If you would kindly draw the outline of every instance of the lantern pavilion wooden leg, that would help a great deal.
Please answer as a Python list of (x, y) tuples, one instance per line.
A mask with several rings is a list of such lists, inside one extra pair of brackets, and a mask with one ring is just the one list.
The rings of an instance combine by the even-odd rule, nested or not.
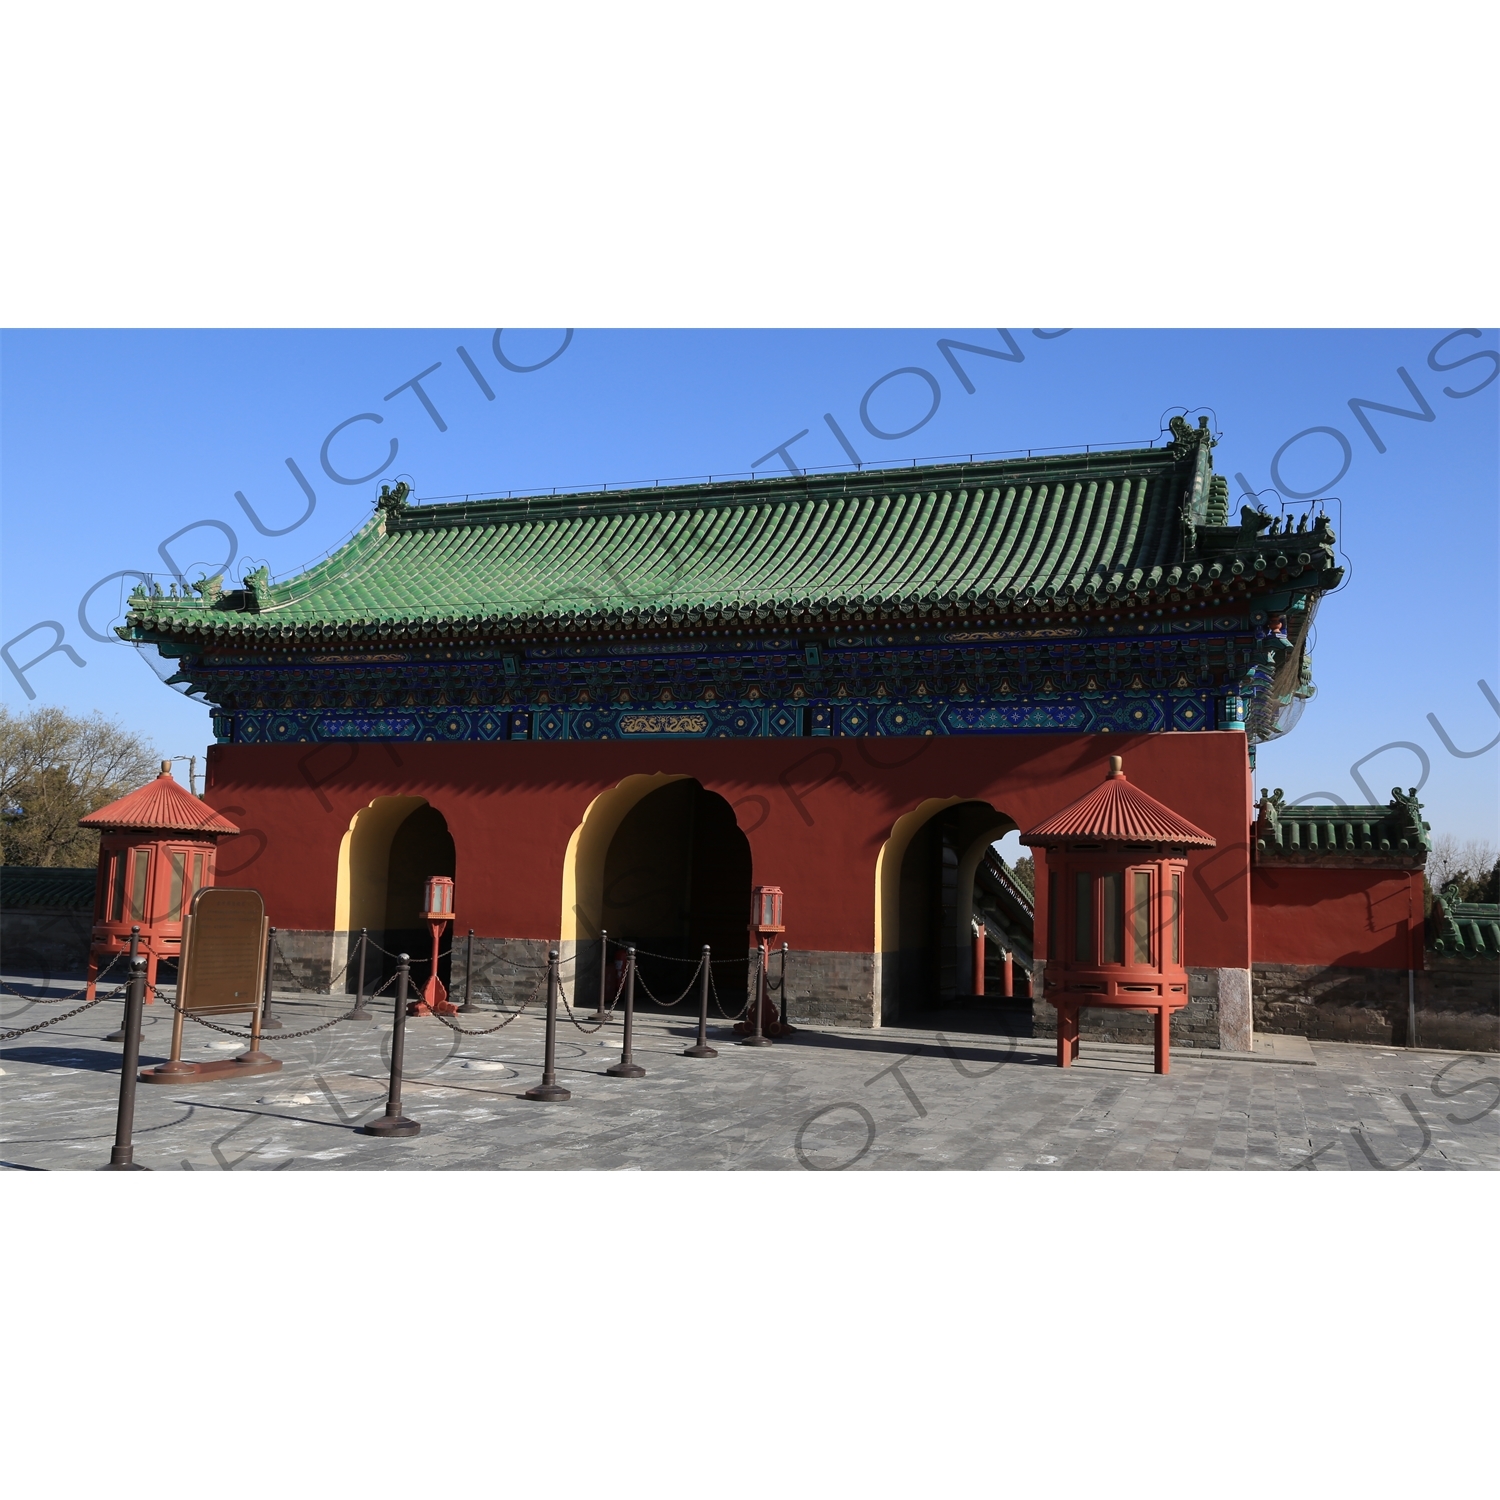
[(1170, 1072), (1170, 1008), (1163, 1004), (1155, 1010), (1155, 1073), (1164, 1075)]
[(97, 953), (91, 946), (88, 960), (86, 990), (86, 999), (91, 1002), (95, 999), (97, 976), (99, 967)]
[(1058, 1007), (1058, 1066), (1065, 1068), (1070, 1066), (1076, 1054), (1077, 1012), (1070, 1007)]

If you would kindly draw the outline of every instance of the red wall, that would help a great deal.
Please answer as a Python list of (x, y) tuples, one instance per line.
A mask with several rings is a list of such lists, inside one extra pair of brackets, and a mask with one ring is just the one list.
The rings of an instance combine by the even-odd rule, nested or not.
[(1255, 867), (1251, 884), (1254, 920), (1253, 959), (1260, 962), (1405, 969), (1422, 967), (1423, 880), (1422, 871), (1392, 870), (1330, 869), (1314, 867)]
[(463, 922), (484, 936), (557, 937), (565, 846), (592, 798), (632, 773), (691, 774), (731, 803), (753, 849), (754, 881), (783, 886), (790, 940), (796, 948), (871, 952), (874, 939), (875, 860), (895, 821), (927, 798), (965, 797), (988, 801), (1026, 829), (1079, 798), (1104, 780), (1109, 754), (1123, 754), (1129, 778), (1216, 837), (1217, 848), (1192, 855), (1185, 916), (1187, 959), (1197, 966), (1248, 966), (1250, 945), (1249, 825), (1251, 792), (1244, 735), (1230, 731), (1142, 736), (1051, 736), (461, 744), (218, 746), (210, 751), (206, 800), (246, 831), (221, 846), (219, 880), (258, 887), (277, 926), (326, 930), (333, 926), (338, 850), (354, 812), (380, 794), (423, 796), (443, 813), (455, 841), (457, 899)]

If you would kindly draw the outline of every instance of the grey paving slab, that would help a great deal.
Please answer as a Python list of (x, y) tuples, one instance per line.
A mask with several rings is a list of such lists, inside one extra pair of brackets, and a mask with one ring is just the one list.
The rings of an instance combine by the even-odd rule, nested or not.
[[(1168, 1077), (1153, 1074), (1149, 1048), (1086, 1043), (1073, 1068), (1057, 1070), (1051, 1043), (918, 1028), (861, 1031), (811, 1027), (764, 1050), (740, 1047), (724, 1025), (710, 1027), (718, 1059), (685, 1059), (692, 1020), (663, 1014), (638, 1015), (635, 1052), (648, 1077), (622, 1081), (604, 1072), (619, 1054), (619, 1021), (597, 1035), (560, 1021), (558, 1078), (574, 1095), (562, 1105), (523, 1098), (542, 1071), (543, 1025), (529, 1013), (489, 1036), (464, 1036), (429, 1018), (408, 1021), (405, 1112), (423, 1125), (418, 1138), (394, 1141), (363, 1136), (357, 1127), (384, 1112), (391, 1024), (340, 1023), (309, 1037), (293, 1036), (348, 1009), (346, 997), (283, 997), (276, 1007), (286, 1026), (264, 1043), (285, 1065), (280, 1073), (224, 1083), (138, 1089), (136, 1159), (156, 1170), (1073, 1170), (1312, 1170), (1316, 1171), (1495, 1170), (1500, 1161), (1500, 1058), (1324, 1043), (1275, 1046), (1231, 1057), (1179, 1049)], [(121, 1024), (121, 1004), (110, 1000), (72, 1020), (0, 1046), (0, 1159), (12, 1169), (89, 1170), (107, 1161), (114, 1132), (121, 1046), (103, 1039)], [(167, 1056), (171, 1014), (159, 1004), (148, 1011), (142, 1058), (148, 1065)], [(186, 1057), (233, 1056), (240, 1043), (190, 1024)], [(50, 1007), (7, 997), (0, 1005), (6, 1029), (46, 1019)], [(458, 1018), (474, 1030), (493, 1024), (498, 1014)]]

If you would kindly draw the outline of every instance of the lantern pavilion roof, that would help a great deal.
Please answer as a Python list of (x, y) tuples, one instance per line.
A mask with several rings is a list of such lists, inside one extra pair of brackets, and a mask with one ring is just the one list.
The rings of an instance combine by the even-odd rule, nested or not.
[(158, 777), (136, 790), (79, 820), (79, 826), (101, 830), (125, 829), (187, 834), (235, 835), (240, 832), (239, 828), (179, 785), (165, 766)]
[(1034, 846), (1054, 846), (1082, 841), (1106, 843), (1214, 847), (1214, 838), (1146, 793), (1127, 782), (1120, 757), (1114, 755), (1105, 783), (1078, 801), (1021, 836), (1022, 843)]

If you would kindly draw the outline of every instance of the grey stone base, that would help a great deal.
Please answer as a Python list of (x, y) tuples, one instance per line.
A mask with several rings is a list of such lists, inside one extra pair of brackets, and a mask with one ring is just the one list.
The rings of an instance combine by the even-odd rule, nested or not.
[(1224, 1050), (1248, 1053), (1254, 1050), (1254, 1037), (1251, 970), (1247, 968), (1229, 967), (1216, 970), (1219, 1028), (1219, 1046)]
[[(1219, 970), (1214, 968), (1189, 968), (1189, 1004), (1172, 1014), (1170, 1022), (1171, 1039), (1174, 1044), (1218, 1050), (1222, 1045), (1219, 1000)], [(1110, 1007), (1093, 1007), (1080, 1011), (1080, 1039), (1148, 1045), (1154, 1044), (1154, 1014), (1147, 1012), (1136, 1012)], [(1057, 1011), (1042, 998), (1032, 1002), (1033, 1036), (1055, 1038), (1057, 1033)]]
[(1500, 970), (1492, 963), (1428, 955), (1429, 969), (1417, 972), (1409, 989), (1407, 971), (1323, 966), (1257, 964), (1253, 965), (1255, 1030), (1302, 1035), (1313, 1039), (1474, 1051), (1500, 1051)]
[[(318, 993), (328, 993), (330, 977), (344, 961), (343, 934), (327, 931), (292, 929), (277, 929), (273, 962), (273, 987), (277, 990), (301, 990)], [(352, 994), (354, 987), (351, 979), (347, 992)], [(338, 992), (345, 992), (341, 983)]]
[(787, 982), (790, 1021), (874, 1028), (878, 1023), (876, 1011), (876, 961), (873, 953), (793, 950), (787, 956)]
[(65, 908), (25, 908), (0, 912), (0, 963), (6, 972), (34, 974), (42, 977), (82, 975), (86, 970), (93, 923), (92, 912)]
[[(531, 1008), (541, 1014), (546, 1004), (545, 977), (549, 951), (558, 944), (544, 939), (476, 938), (474, 942), (474, 968), (470, 998), (476, 1003), (518, 1005), (533, 997)], [(563, 963), (560, 968), (562, 991), (576, 1013), (593, 1012), (597, 999), (597, 956), (591, 966), (581, 963)], [(455, 943), (452, 960), (450, 999), (460, 1004), (464, 994), (466, 959), (466, 938), (461, 934)]]

